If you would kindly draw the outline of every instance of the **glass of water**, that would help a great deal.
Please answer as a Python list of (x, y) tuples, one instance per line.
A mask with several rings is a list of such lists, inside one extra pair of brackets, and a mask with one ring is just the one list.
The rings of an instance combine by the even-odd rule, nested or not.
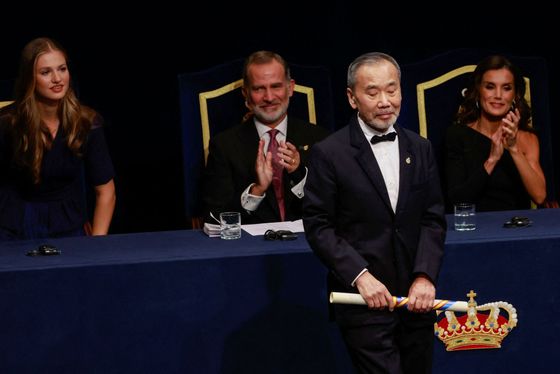
[(234, 239), (239, 239), (241, 236), (241, 214), (238, 212), (221, 212), (220, 215), (220, 237), (227, 240)]
[(469, 203), (458, 203), (454, 205), (454, 227), (456, 231), (471, 231), (476, 229), (476, 225), (475, 204)]

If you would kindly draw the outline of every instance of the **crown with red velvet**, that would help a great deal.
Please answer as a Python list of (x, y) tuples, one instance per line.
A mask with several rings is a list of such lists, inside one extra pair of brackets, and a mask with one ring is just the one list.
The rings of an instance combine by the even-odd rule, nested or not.
[(453, 311), (438, 311), (438, 320), (434, 325), (435, 334), (445, 345), (447, 351), (452, 351), (480, 349), (500, 348), (502, 341), (517, 324), (517, 314), (515, 309), (511, 304), (504, 302), (495, 302), (478, 306), (474, 299), (476, 294), (472, 289), (468, 295), (469, 299), (467, 311), (463, 313), (457, 311), (458, 316)]

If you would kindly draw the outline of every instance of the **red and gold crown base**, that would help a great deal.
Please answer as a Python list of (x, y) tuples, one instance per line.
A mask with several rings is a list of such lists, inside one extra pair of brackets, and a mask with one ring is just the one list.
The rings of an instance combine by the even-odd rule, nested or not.
[(454, 351), (480, 349), (491, 349), (500, 348), (502, 340), (509, 333), (508, 320), (502, 316), (498, 317), (497, 325), (487, 328), (485, 325), (488, 315), (483, 313), (477, 313), (477, 319), (479, 322), (478, 327), (468, 328), (470, 323), (467, 314), (457, 317), (458, 326), (453, 326), (449, 327), (448, 321), (445, 317), (440, 319), (435, 326), (435, 331), (436, 335), (445, 345), (447, 351)]

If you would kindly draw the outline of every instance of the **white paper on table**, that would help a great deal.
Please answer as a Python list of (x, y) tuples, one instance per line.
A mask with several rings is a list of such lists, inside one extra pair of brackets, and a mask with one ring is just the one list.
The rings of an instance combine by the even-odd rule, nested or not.
[(293, 232), (304, 232), (304, 229), (302, 219), (294, 221), (274, 222), (255, 224), (241, 225), (242, 229), (248, 233), (253, 236), (262, 235), (268, 230), (271, 229), (276, 231), (279, 230), (289, 230)]
[(220, 230), (221, 232), (220, 225), (218, 224), (204, 223), (203, 229), (204, 233), (208, 235), (210, 237), (220, 237)]

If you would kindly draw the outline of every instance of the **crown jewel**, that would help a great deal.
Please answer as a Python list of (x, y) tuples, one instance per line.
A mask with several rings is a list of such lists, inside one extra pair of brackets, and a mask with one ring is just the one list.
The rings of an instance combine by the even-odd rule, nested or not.
[[(489, 303), (479, 306), (473, 298), (477, 295), (472, 289), (467, 295), (469, 298), (467, 310), (457, 317), (453, 311), (437, 311), (438, 316), (438, 320), (434, 325), (435, 334), (445, 345), (447, 351), (452, 351), (478, 349), (500, 348), (502, 341), (517, 324), (517, 316), (516, 309), (510, 304), (502, 301)], [(507, 312), (507, 316), (500, 312), (503, 311)]]

